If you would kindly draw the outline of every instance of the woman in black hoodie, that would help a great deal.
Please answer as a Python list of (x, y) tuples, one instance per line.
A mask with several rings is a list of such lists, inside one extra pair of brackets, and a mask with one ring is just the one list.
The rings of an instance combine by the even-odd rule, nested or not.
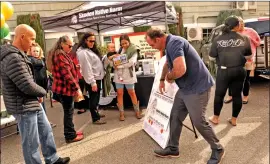
[(36, 83), (42, 87), (46, 90), (47, 90), (47, 78), (46, 67), (45, 65), (43, 52), (40, 46), (36, 43), (30, 49), (28, 53), (29, 57), (30, 60), (33, 65), (34, 69), (34, 75)]
[[(33, 66), (34, 70), (34, 77), (35, 81), (38, 85), (42, 87), (46, 90), (47, 90), (48, 81), (47, 76), (46, 67), (44, 59), (43, 51), (41, 47), (40, 47), (38, 43), (35, 43), (30, 49), (28, 52), (28, 56)], [(43, 98), (39, 98), (39, 102), (41, 103), (43, 107), (45, 112), (46, 112), (45, 101), (44, 103), (44, 98), (42, 97)], [(51, 123), (51, 126), (54, 127), (57, 125)]]

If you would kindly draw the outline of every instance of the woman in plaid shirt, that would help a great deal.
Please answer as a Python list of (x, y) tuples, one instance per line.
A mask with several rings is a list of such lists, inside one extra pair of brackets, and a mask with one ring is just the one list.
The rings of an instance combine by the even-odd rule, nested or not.
[(82, 132), (76, 132), (74, 128), (73, 120), (74, 102), (74, 96), (79, 95), (77, 94), (82, 94), (78, 82), (78, 75), (76, 67), (72, 60), (68, 54), (71, 50), (73, 45), (73, 41), (70, 37), (65, 35), (65, 36), (60, 37), (53, 49), (48, 53), (52, 54), (52, 72), (53, 78), (52, 91), (55, 93), (63, 107), (64, 111), (64, 132), (65, 138), (67, 143), (79, 141), (83, 139), (83, 135)]

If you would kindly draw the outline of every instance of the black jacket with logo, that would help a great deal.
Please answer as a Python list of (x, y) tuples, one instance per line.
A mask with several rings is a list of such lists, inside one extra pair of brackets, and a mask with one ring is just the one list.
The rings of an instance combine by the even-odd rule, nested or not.
[(220, 35), (215, 38), (212, 44), (209, 56), (215, 58), (216, 58), (216, 62), (219, 67), (224, 66), (229, 68), (231, 67), (235, 67), (244, 66), (246, 62), (245, 56), (251, 56), (252, 54), (250, 43), (250, 41), (248, 37), (236, 32), (231, 31), (231, 32)]

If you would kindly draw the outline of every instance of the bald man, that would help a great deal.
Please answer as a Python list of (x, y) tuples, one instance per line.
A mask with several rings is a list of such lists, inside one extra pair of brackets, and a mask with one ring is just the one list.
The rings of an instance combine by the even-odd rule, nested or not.
[(22, 24), (15, 27), (15, 36), (12, 45), (1, 45), (0, 62), (1, 68), (2, 90), (4, 101), (8, 114), (12, 115), (16, 118), (21, 136), (23, 153), (24, 159), (26, 164), (40, 164), (42, 163), (39, 150), (39, 143), (42, 147), (42, 151), (46, 164), (65, 164), (70, 161), (70, 157), (63, 158), (59, 157), (56, 152), (56, 148), (53, 135), (52, 130), (45, 113), (38, 101), (38, 97), (42, 97), (45, 96), (46, 92), (43, 88), (35, 83), (34, 80), (32, 71), (33, 67), (27, 56), (24, 52), (27, 52), (35, 41), (36, 37), (36, 33), (32, 27)]

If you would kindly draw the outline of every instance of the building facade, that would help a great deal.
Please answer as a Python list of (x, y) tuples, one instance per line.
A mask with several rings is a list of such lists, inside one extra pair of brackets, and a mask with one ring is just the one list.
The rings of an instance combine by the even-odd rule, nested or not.
[(218, 15), (220, 11), (225, 10), (238, 9), (242, 10), (243, 18), (243, 19), (247, 19), (261, 17), (269, 17), (269, 1), (237, 1), (239, 2), (228, 1), (212, 2), (214, 1), (204, 2), (197, 1), (195, 5), (194, 2), (188, 1), (190, 2), (186, 1), (185, 2), (179, 1), (181, 2), (173, 2), (173, 4), (181, 7), (182, 9), (183, 21), (184, 27), (192, 27), (197, 26), (201, 28), (202, 28), (203, 38), (207, 38), (211, 32), (212, 28), (216, 26), (217, 18)]
[[(195, 5), (194, 2), (187, 1), (183, 2), (182, 1), (178, 2), (172, 2), (173, 4), (181, 7), (183, 14), (183, 20), (184, 26), (188, 29), (195, 26), (200, 28), (201, 35), (205, 40), (210, 35), (212, 28), (216, 26), (217, 18), (218, 15), (221, 10), (228, 10), (238, 8), (242, 10), (243, 16), (244, 19), (260, 17), (269, 16), (269, 1), (257, 1), (247, 2), (243, 1), (239, 2), (225, 1), (215, 2), (211, 1), (207, 2), (201, 2), (197, 1)], [(11, 35), (17, 25), (17, 15), (22, 15), (32, 13), (39, 13), (41, 17), (53, 16), (64, 11), (72, 9), (77, 7), (83, 4), (85, 2), (66, 2), (62, 1), (54, 2), (46, 1), (48, 2), (39, 2), (11, 2), (14, 8), (14, 13), (11, 19), (7, 21), (10, 28)], [(53, 33), (45, 30), (46, 50), (47, 52), (59, 37), (64, 34), (68, 34), (65, 32)], [(104, 33), (104, 41), (101, 36), (102, 43), (111, 42), (111, 35), (117, 33), (116, 32)], [(133, 28), (128, 29), (124, 29), (126, 30), (118, 33), (133, 32)], [(76, 38), (77, 35), (75, 31), (74, 33), (69, 33)], [(188, 35), (189, 30), (186, 34)], [(190, 31), (193, 32), (198, 32), (196, 31)]]

